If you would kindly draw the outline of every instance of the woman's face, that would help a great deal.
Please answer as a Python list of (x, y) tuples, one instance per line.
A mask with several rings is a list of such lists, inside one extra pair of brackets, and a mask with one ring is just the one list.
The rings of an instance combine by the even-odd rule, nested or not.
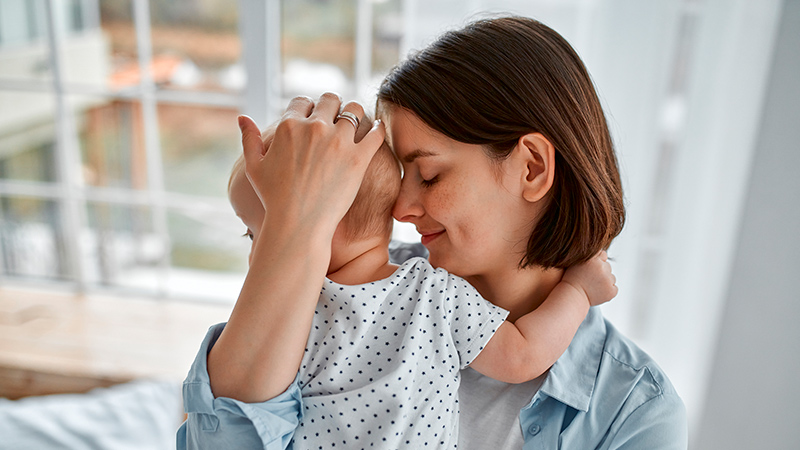
[(404, 170), (400, 193), (393, 211), (396, 220), (413, 223), (422, 237), (422, 242), (430, 253), (429, 260), (436, 267), (441, 267), (462, 277), (480, 276), (517, 266), (523, 255), (536, 216), (535, 206), (523, 199), (520, 191), (521, 175), (513, 157), (499, 162), (491, 160), (481, 146), (455, 141), (433, 130), (410, 111), (396, 107), (390, 107), (384, 117), (387, 128), (387, 140), (401, 162)]

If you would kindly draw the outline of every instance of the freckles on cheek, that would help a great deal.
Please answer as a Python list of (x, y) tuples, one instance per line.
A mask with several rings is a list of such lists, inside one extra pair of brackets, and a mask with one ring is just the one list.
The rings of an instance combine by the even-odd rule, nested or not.
[(482, 214), (480, 202), (475, 202), (478, 198), (473, 191), (475, 187), (465, 180), (460, 182), (443, 184), (429, 197), (429, 206), (432, 218), (443, 224), (451, 233), (455, 232), (463, 238), (469, 235), (471, 231), (475, 229), (475, 220), (478, 214)]
[(447, 184), (441, 183), (433, 186), (427, 194), (427, 208), (431, 215), (436, 220), (446, 220), (454, 215), (457, 215), (459, 206), (463, 201), (460, 184)]
[(431, 215), (432, 215), (434, 219), (439, 220), (443, 216), (449, 215), (450, 203), (447, 199), (449, 197), (441, 191), (434, 195), (429, 195), (426, 204), (426, 208)]

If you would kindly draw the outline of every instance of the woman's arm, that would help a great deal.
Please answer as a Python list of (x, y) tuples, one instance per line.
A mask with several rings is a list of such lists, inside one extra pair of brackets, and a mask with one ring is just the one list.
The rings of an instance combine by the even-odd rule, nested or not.
[[(300, 97), (292, 100), (276, 130), (269, 152), (264, 149), (258, 128), (249, 118), (240, 117), (247, 175), (261, 199), (267, 213), (253, 248), (250, 267), (241, 292), (227, 325), (208, 356), (208, 371), (214, 395), (228, 397), (247, 402), (261, 402), (281, 394), (294, 380), (302, 357), (319, 293), (328, 268), (333, 233), (355, 197), (368, 164), (384, 139), (384, 128), (378, 122), (357, 145), (352, 125), (346, 121), (333, 124), (342, 101), (334, 94), (326, 93), (316, 105), (309, 99)], [(364, 114), (360, 106), (348, 104), (348, 111), (357, 106), (360, 117)]]
[(176, 450), (211, 450), (235, 448), (240, 449), (260, 448), (267, 449), (286, 449), (303, 415), (302, 397), (297, 382), (292, 383), (287, 391), (265, 402), (257, 403), (247, 403), (224, 397), (214, 398), (209, 381), (207, 366), (207, 354), (216, 342), (223, 329), (225, 324), (218, 324), (210, 328), (182, 386), (184, 409), (188, 417), (176, 433)]
[(545, 301), (535, 310), (521, 317), (514, 323), (506, 322), (501, 325), (482, 351), (469, 366), (487, 376), (509, 383), (521, 383), (535, 378), (546, 372), (567, 349), (590, 307), (609, 301), (617, 294), (616, 281), (604, 251), (588, 262), (569, 268)]

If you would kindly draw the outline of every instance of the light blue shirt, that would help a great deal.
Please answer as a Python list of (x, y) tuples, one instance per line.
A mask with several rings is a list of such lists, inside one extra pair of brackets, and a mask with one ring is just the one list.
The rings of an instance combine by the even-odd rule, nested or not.
[(302, 400), (297, 380), (282, 394), (268, 401), (260, 403), (246, 403), (226, 397), (213, 398), (207, 368), (207, 355), (219, 337), (226, 324), (213, 325), (209, 330), (183, 384), (184, 409), (188, 417), (178, 430), (177, 437), (177, 449), (286, 449), (302, 417)]
[[(597, 308), (592, 307), (566, 352), (551, 368), (541, 387), (519, 414), (525, 450), (544, 449), (608, 450), (615, 449), (686, 449), (688, 438), (686, 414), (683, 403), (665, 374), (649, 356), (621, 334), (605, 319)], [(302, 400), (297, 381), (278, 397), (262, 403), (250, 404), (223, 397), (215, 398), (211, 392), (206, 363), (207, 355), (222, 331), (224, 323), (211, 327), (183, 385), (184, 405), (189, 417), (177, 432), (177, 450), (190, 449), (252, 448), (285, 449), (302, 417)], [(461, 422), (460, 429), (480, 429), (482, 423), (467, 423)]]
[[(686, 449), (688, 445), (687, 419), (683, 402), (661, 368), (644, 352), (621, 334), (605, 319), (597, 308), (591, 308), (568, 349), (552, 367), (540, 389), (520, 412), (520, 421), (526, 450), (541, 449), (596, 449), (600, 450), (623, 449)], [(462, 422), (461, 427), (471, 426)]]
[[(687, 449), (687, 426), (684, 405), (664, 373), (651, 358), (622, 335), (603, 318), (599, 310), (592, 308), (567, 351), (553, 366), (540, 389), (520, 412), (520, 422), (525, 443), (524, 449)], [(286, 449), (302, 416), (302, 399), (296, 382), (278, 397), (263, 403), (250, 404), (223, 397), (215, 399), (211, 393), (206, 363), (207, 354), (225, 325), (220, 323), (210, 329), (183, 385), (184, 405), (189, 417), (177, 432), (177, 450), (188, 449), (254, 448)], [(482, 425), (461, 423), (460, 428), (473, 428)]]

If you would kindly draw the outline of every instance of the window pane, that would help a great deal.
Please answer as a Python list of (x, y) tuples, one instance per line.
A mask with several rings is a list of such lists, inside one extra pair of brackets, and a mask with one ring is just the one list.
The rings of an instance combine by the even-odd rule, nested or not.
[(44, 3), (40, 0), (2, 0), (0, 4), (0, 80), (6, 79), (27, 80), (47, 80), (51, 78)]
[(241, 55), (241, 45), (238, 32), (238, 2), (221, 0), (202, 1), (190, 0), (151, 0), (150, 5), (153, 53), (153, 75), (156, 83), (165, 88), (210, 91), (238, 91), (244, 87), (243, 69), (238, 65)]
[(149, 207), (139, 206), (126, 206), (95, 202), (89, 202), (87, 206), (87, 218), (88, 232), (82, 244), (87, 270), (86, 278), (89, 283), (103, 286), (131, 288), (151, 294), (157, 291), (159, 284), (160, 263), (165, 253), (165, 244), (154, 231), (152, 214)]
[[(47, 11), (43, 0), (3, 0), (0, 5), (0, 79), (38, 81), (51, 80), (53, 74), (50, 50)], [(57, 40), (60, 50), (63, 81), (67, 83), (103, 85), (110, 74), (108, 43), (100, 28), (98, 11), (95, 2), (76, 0), (52, 1), (54, 18), (58, 27), (62, 32)]]
[(323, 2), (315, 0), (282, 1), (283, 28), (282, 33), (283, 94), (287, 97), (298, 95), (308, 95), (314, 97), (326, 91), (334, 91), (349, 99), (354, 95), (353, 82), (355, 43), (356, 2), (351, 0), (332, 0)]
[(90, 85), (96, 87), (105, 87), (111, 73), (111, 62), (109, 48), (109, 41), (101, 27), (99, 11), (95, 2), (72, 0), (54, 2), (54, 7), (57, 8), (56, 20), (60, 20), (63, 33), (60, 37), (59, 43), (61, 53), (63, 82), (67, 85)]
[(70, 272), (67, 268), (63, 240), (66, 238), (60, 225), (59, 208), (55, 201), (26, 198), (8, 197), (0, 197), (0, 247), (2, 251), (2, 264), (3, 272), (8, 275), (30, 278), (67, 279)]
[(207, 206), (178, 211), (169, 211), (168, 216), (169, 229), (171, 244), (171, 260), (173, 266), (170, 271), (170, 295), (195, 298), (209, 298), (234, 302), (242, 285), (247, 268), (247, 261), (250, 248), (250, 240), (242, 236), (246, 228), (228, 206), (223, 210)]
[(145, 149), (141, 103), (136, 101), (106, 99), (95, 97), (72, 97), (73, 103), (82, 105), (76, 115), (81, 151), (83, 174), (86, 184), (93, 186), (114, 187), (123, 187), (142, 190), (147, 188), (147, 161)]
[(227, 198), (227, 184), (233, 163), (241, 151), (241, 144), (237, 121), (238, 110), (233, 109), (160, 104), (158, 110), (166, 190), (177, 192)]
[(52, 181), (56, 179), (55, 155), (56, 127), (54, 121), (54, 95), (47, 93), (0, 91), (0, 179), (8, 179), (38, 181)]

